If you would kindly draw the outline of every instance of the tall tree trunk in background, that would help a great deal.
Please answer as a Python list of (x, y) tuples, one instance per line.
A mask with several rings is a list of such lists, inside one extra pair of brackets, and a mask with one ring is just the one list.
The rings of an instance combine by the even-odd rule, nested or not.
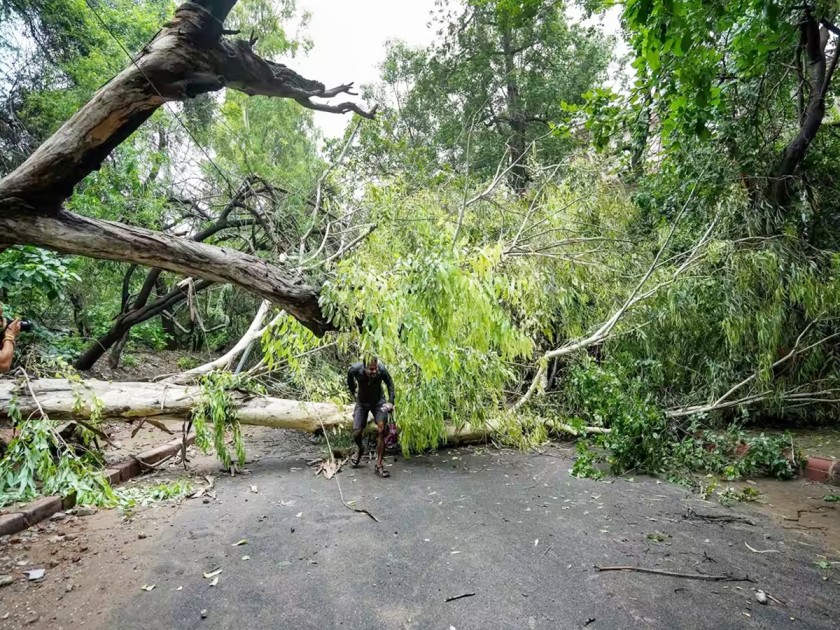
[[(796, 136), (785, 146), (778, 163), (769, 180), (766, 196), (771, 205), (784, 210), (788, 208), (791, 202), (795, 185), (796, 172), (806, 155), (808, 148), (822, 125), (826, 111), (826, 98), (840, 55), (840, 29), (825, 21), (818, 22), (806, 7), (800, 26), (800, 47), (805, 52), (804, 59), (806, 65), (802, 76), (810, 75), (810, 85), (808, 102), (801, 114), (800, 127)], [(835, 34), (834, 54), (829, 58), (826, 52), (831, 33)], [(804, 86), (800, 85), (799, 101), (804, 102), (803, 90)], [(802, 55), (797, 55), (797, 64), (802, 61)]]
[[(108, 332), (91, 345), (79, 359), (73, 364), (77, 370), (89, 370), (100, 357), (104, 354), (136, 325), (161, 314), (186, 298), (185, 288), (176, 287), (163, 296), (157, 298), (153, 301), (140, 308), (118, 317)], [(204, 280), (200, 280), (194, 284), (194, 291), (198, 292), (214, 283)]]
[(511, 187), (520, 194), (524, 192), (529, 181), (525, 153), (527, 149), (527, 126), (526, 117), (521, 108), (519, 90), (517, 82), (515, 53), (510, 30), (506, 28), (502, 31), (502, 50), (504, 62), (505, 80), (505, 91), (508, 123), (511, 133), (508, 143), (508, 147), (510, 154), (510, 161), (514, 165), (510, 171)]
[[(90, 369), (97, 360), (116, 343), (117, 347), (110, 357), (111, 367), (116, 368), (119, 363), (120, 355), (131, 327), (160, 314), (162, 319), (164, 329), (175, 341), (178, 336), (174, 321), (161, 315), (188, 296), (185, 292), (177, 292), (177, 300), (168, 300), (168, 306), (154, 310), (140, 318), (133, 315), (140, 311), (147, 311), (146, 306), (154, 290), (159, 298), (163, 298), (171, 292), (161, 278), (162, 268), (153, 268), (148, 271), (142, 286), (133, 303), (130, 305), (130, 281), (137, 266), (133, 265), (127, 270), (123, 281), (121, 310), (108, 333), (93, 343), (75, 365), (76, 369), (85, 370)], [(185, 240), (200, 242), (231, 229), (237, 229), (254, 225), (255, 219), (230, 219), (231, 212), (256, 194), (251, 186), (251, 178), (246, 178), (213, 223)], [(117, 331), (123, 331), (122, 336), (116, 337)]]

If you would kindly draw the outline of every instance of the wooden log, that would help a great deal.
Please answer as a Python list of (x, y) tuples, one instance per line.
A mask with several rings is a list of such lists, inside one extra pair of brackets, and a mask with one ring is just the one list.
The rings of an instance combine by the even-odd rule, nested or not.
[[(127, 420), (149, 416), (161, 420), (183, 420), (202, 395), (200, 387), (146, 382), (110, 382), (90, 379), (75, 383), (64, 379), (37, 379), (30, 382), (37, 402), (26, 388), (11, 380), (0, 381), (0, 418), (7, 418), (11, 400), (15, 396), (22, 418), (38, 412), (38, 404), (50, 418), (56, 420), (83, 420), (89, 416), (90, 403), (96, 398), (102, 405), (102, 418)], [(321, 428), (352, 427), (352, 407), (326, 402), (311, 402), (283, 399), (233, 391), (232, 395), (237, 405), (237, 416), (240, 424), (290, 429), (311, 433), (319, 432)], [(447, 425), (447, 443), (454, 444), (482, 441), (489, 437), (491, 431), (486, 427), (476, 427), (467, 424), (460, 428)], [(76, 403), (81, 398), (83, 405)]]

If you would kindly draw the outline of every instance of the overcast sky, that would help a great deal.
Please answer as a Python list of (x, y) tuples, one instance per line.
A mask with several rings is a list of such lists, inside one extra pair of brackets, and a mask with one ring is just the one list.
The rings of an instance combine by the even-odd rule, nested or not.
[[(321, 81), (329, 87), (351, 81), (359, 85), (375, 82), (378, 78), (378, 64), (384, 59), (384, 43), (390, 39), (400, 39), (411, 45), (424, 45), (432, 42), (432, 32), (427, 27), (435, 0), (300, 0), (299, 8), (312, 14), (308, 32), (315, 46), (307, 57), (296, 59), (290, 64), (305, 77)], [(315, 122), (326, 137), (340, 136), (351, 118), (350, 114), (340, 115), (315, 112)]]

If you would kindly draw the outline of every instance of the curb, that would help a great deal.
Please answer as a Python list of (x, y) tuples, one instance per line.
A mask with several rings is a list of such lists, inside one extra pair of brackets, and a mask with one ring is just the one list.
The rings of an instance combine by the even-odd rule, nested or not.
[(818, 456), (814, 456), (808, 458), (805, 464), (804, 473), (807, 479), (828, 484), (840, 486), (840, 460), (831, 459)]
[[(20, 511), (0, 514), (0, 536), (12, 535), (24, 530), (48, 518), (57, 512), (72, 508), (75, 504), (75, 495), (64, 497), (56, 494), (38, 499), (22, 507)], [(183, 439), (178, 438), (121, 462), (103, 471), (104, 475), (112, 486), (122, 483), (141, 475), (144, 469), (152, 468), (154, 465), (179, 453), (182, 447)], [(195, 440), (195, 434), (190, 434), (187, 438), (187, 445), (193, 444)]]

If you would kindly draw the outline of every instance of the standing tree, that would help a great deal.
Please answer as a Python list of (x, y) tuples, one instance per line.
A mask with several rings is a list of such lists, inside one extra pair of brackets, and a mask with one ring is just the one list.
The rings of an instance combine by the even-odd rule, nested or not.
[[(462, 3), (441, 3), (437, 24), (441, 40), (427, 49), (411, 49), (400, 43), (391, 43), (383, 68), (383, 82), (374, 91), (377, 101), (394, 103), (390, 113), (379, 122), (382, 130), (374, 136), (369, 132), (364, 136), (373, 168), (380, 172), (393, 170), (388, 161), (417, 158), (435, 168), (466, 169), (481, 178), (491, 178), (499, 163), (499, 157), (507, 155), (509, 184), (520, 192), (529, 182), (528, 161), (552, 165), (570, 152), (569, 141), (558, 135), (550, 137), (551, 124), (562, 119), (564, 103), (581, 103), (584, 95), (603, 78), (611, 53), (611, 41), (594, 30), (570, 23), (566, 18), (562, 4), (549, 0), (469, 0)], [(531, 156), (528, 149), (536, 139), (542, 139)]]

